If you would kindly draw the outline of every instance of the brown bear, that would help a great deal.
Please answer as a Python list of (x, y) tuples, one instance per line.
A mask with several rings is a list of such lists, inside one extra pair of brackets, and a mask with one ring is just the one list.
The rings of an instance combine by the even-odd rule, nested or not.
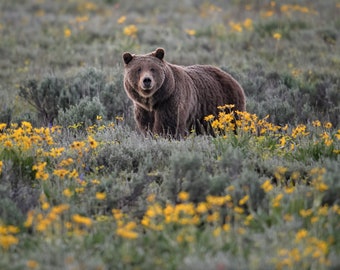
[(176, 138), (182, 138), (188, 134), (192, 128), (195, 128), (197, 133), (203, 133), (207, 132), (207, 124), (204, 120), (204, 117), (211, 114), (216, 116), (219, 111), (216, 107), (227, 104), (235, 104), (234, 110), (245, 111), (245, 95), (243, 90), (239, 83), (229, 74), (216, 67), (207, 65), (180, 66), (169, 63), (164, 60), (165, 51), (160, 47), (155, 51), (145, 55), (136, 55), (126, 52), (123, 54), (123, 58), (125, 66), (124, 79), (124, 87), (127, 94), (134, 104), (134, 109), (135, 119), (139, 130), (145, 134), (149, 131), (154, 134), (165, 135), (169, 135)]

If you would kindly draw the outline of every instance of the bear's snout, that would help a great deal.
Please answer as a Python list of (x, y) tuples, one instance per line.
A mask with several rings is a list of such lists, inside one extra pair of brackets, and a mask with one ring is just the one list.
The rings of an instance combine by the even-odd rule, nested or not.
[(149, 77), (144, 77), (142, 81), (142, 85), (144, 90), (146, 90), (152, 88), (152, 79)]

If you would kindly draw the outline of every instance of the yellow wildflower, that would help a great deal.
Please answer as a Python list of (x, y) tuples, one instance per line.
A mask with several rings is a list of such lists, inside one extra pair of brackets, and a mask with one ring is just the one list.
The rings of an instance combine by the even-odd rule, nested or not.
[[(115, 118), (116, 120), (121, 122), (124, 121), (124, 117), (122, 116), (116, 116)], [(112, 124), (113, 124), (113, 123), (112, 122)]]
[(209, 115), (205, 117), (204, 120), (205, 121), (209, 122), (215, 118), (214, 115)]
[(206, 213), (208, 210), (208, 206), (206, 202), (201, 202), (197, 205), (196, 210), (197, 212), (201, 214)]
[(243, 22), (243, 26), (248, 30), (251, 30), (253, 27), (253, 23), (251, 19), (249, 18), (248, 18)]
[(71, 207), (67, 204), (62, 204), (54, 206), (52, 210), (51, 211), (58, 215), (65, 211), (69, 209)]
[(327, 216), (328, 214), (328, 209), (329, 209), (327, 205), (323, 206), (318, 209), (318, 214), (321, 216)]
[(117, 21), (118, 24), (123, 24), (126, 20), (126, 16), (121, 16)]
[(231, 28), (233, 32), (242, 32), (243, 28), (242, 30), (242, 25), (240, 23), (236, 23), (232, 21), (230, 21), (229, 25)]
[(50, 206), (48, 202), (44, 202), (42, 205), (42, 209), (45, 210), (49, 209)]
[(34, 212), (35, 211), (31, 210), (27, 213), (27, 217), (25, 222), (24, 223), (24, 227), (31, 227), (33, 223), (34, 216)]
[(41, 162), (37, 164), (32, 166), (32, 170), (35, 170), (36, 172), (35, 178), (38, 179), (44, 180), (44, 181), (48, 179), (48, 173), (45, 173), (44, 170), (47, 164), (47, 162)]
[(274, 15), (274, 11), (272, 10), (268, 10), (266, 11), (261, 13), (261, 16), (264, 17), (272, 17)]
[(26, 263), (26, 267), (31, 269), (35, 269), (39, 267), (39, 263), (37, 261), (33, 260), (28, 260)]
[(306, 217), (310, 216), (313, 212), (313, 210), (311, 209), (306, 209), (308, 210), (303, 209), (302, 208), (299, 212), (300, 215), (305, 218)]
[(75, 141), (71, 144), (71, 148), (77, 150), (82, 150), (80, 149), (84, 148), (85, 144), (85, 142), (79, 141)]
[(196, 30), (192, 29), (186, 29), (185, 32), (190, 36), (195, 36), (196, 34)]
[(187, 192), (181, 191), (178, 195), (178, 199), (181, 201), (187, 201), (189, 198), (189, 193)]
[(324, 127), (327, 129), (331, 129), (332, 127), (332, 123), (330, 122), (326, 122), (325, 124), (324, 122)]
[(129, 221), (126, 225), (118, 227), (116, 231), (117, 235), (118, 235), (124, 238), (130, 239), (134, 239), (138, 238), (138, 233), (133, 231), (132, 230), (136, 227), (136, 223), (132, 221), (130, 223)]
[(53, 148), (50, 150), (50, 154), (49, 154), (50, 156), (55, 158), (56, 157), (62, 156), (61, 155), (65, 149), (66, 148), (62, 147), (60, 148)]
[(118, 220), (122, 219), (123, 215), (123, 214), (120, 209), (112, 209), (112, 213), (115, 219)]
[(284, 137), (280, 138), (279, 143), (280, 146), (283, 147), (285, 146), (286, 142), (286, 136), (282, 136)]
[(17, 227), (12, 225), (8, 225), (6, 229), (7, 233), (10, 234), (15, 234), (20, 232), (20, 229)]
[(53, 175), (55, 175), (63, 179), (63, 178), (67, 177), (66, 176), (69, 172), (68, 170), (62, 169), (56, 169), (53, 171)]
[(106, 198), (106, 193), (104, 192), (97, 192), (96, 195), (96, 199), (99, 200), (105, 200)]
[(250, 226), (251, 221), (255, 218), (250, 214), (245, 218), (244, 223), (244, 224), (248, 226), (249, 224)]
[(219, 212), (213, 212), (212, 214), (208, 215), (206, 219), (207, 219), (208, 222), (215, 222), (219, 220), (220, 216)]
[(216, 227), (213, 231), (214, 238), (215, 237), (221, 236), (220, 235), (222, 231), (221, 227)]
[(13, 143), (9, 140), (6, 140), (3, 145), (7, 148), (9, 148), (13, 147)]
[(273, 34), (273, 38), (277, 40), (280, 40), (282, 36), (280, 33), (276, 32)]
[(272, 204), (274, 208), (275, 206), (275, 208), (280, 206), (280, 203), (283, 197), (283, 194), (281, 193), (279, 194), (273, 199)]
[(64, 36), (65, 38), (69, 38), (70, 37), (72, 33), (70, 29), (69, 28), (65, 28), (64, 31)]
[(78, 171), (77, 173), (76, 169), (74, 169), (70, 172), (69, 172), (68, 176), (70, 177), (68, 178), (76, 178), (76, 180), (79, 176)]
[(312, 125), (315, 127), (320, 127), (321, 126), (321, 122), (318, 120), (316, 120), (312, 122)]
[(76, 188), (74, 191), (77, 193), (82, 193), (86, 190), (83, 188)]
[(285, 193), (290, 194), (294, 192), (295, 188), (296, 187), (292, 186), (290, 187), (286, 187), (285, 189)]
[(308, 234), (307, 230), (303, 229), (301, 229), (296, 233), (295, 238), (296, 242), (300, 242), (302, 239), (306, 238)]
[(147, 200), (150, 204), (151, 203), (155, 201), (156, 197), (156, 195), (152, 193), (153, 194), (148, 195)]
[(299, 136), (306, 136), (310, 133), (305, 130), (308, 128), (304, 125), (301, 124), (299, 125), (295, 128), (292, 131), (292, 135), (290, 135), (294, 138), (297, 138)]
[(65, 190), (64, 188), (63, 195), (69, 198), (70, 197), (74, 194), (73, 193), (69, 188), (66, 188)]
[(282, 166), (278, 166), (275, 171), (274, 174), (275, 177), (279, 180), (281, 180), (284, 175), (287, 171), (288, 170), (287, 168)]
[(2, 246), (5, 250), (9, 249), (10, 246), (15, 245), (19, 243), (19, 239), (16, 237), (10, 234), (8, 235), (0, 235), (0, 246)]
[(291, 214), (285, 214), (283, 217), (283, 218), (286, 222), (290, 222), (293, 221), (294, 218), (293, 217)]
[(223, 230), (227, 232), (230, 231), (231, 227), (229, 223), (225, 223), (222, 227)]
[(328, 185), (320, 181), (316, 181), (318, 182), (314, 182), (313, 185), (315, 188), (317, 190), (321, 192), (323, 192), (327, 190), (328, 190)]
[(236, 230), (238, 234), (243, 235), (246, 233), (246, 229), (241, 227)]
[(338, 139), (336, 140), (340, 140), (340, 129), (338, 129), (336, 135), (335, 133), (335, 137)]
[(316, 223), (317, 221), (318, 223), (319, 217), (313, 216), (315, 217), (312, 217), (310, 221), (311, 221), (312, 224)]
[(129, 25), (125, 27), (124, 27), (123, 31), (124, 35), (134, 37), (136, 37), (138, 31), (138, 27), (137, 29), (136, 25)]
[(226, 197), (221, 196), (217, 196), (209, 195), (206, 198), (206, 202), (211, 205), (216, 206), (221, 206), (226, 203)]
[(92, 220), (90, 218), (82, 216), (78, 214), (74, 214), (72, 217), (72, 220), (77, 223), (80, 224), (90, 227), (92, 224)]
[(291, 179), (294, 180), (298, 180), (300, 177), (300, 172), (296, 171), (294, 171), (291, 175)]
[(90, 182), (95, 185), (99, 185), (100, 183), (100, 181), (96, 179), (94, 179)]
[(265, 181), (261, 186), (261, 187), (266, 193), (272, 190), (273, 189), (273, 185), (272, 185), (270, 180), (269, 179)]
[(96, 148), (98, 146), (98, 142), (95, 140), (94, 140), (92, 136), (88, 136), (88, 140), (91, 148)]
[(89, 17), (85, 15), (86, 16), (77, 16), (75, 19), (76, 22), (79, 23), (87, 22), (89, 19)]
[(234, 208), (235, 213), (242, 214), (244, 213), (244, 209), (240, 207), (237, 206), (235, 207)]
[(243, 205), (246, 204), (246, 203), (249, 199), (249, 195), (244, 196), (242, 199), (239, 200), (239, 205)]

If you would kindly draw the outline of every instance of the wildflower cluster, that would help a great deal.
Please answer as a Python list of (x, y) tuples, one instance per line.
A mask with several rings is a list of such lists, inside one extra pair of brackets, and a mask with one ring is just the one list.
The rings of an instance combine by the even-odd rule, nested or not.
[(124, 221), (124, 214), (118, 209), (113, 209), (112, 212), (114, 218), (117, 224), (116, 234), (121, 237), (127, 239), (134, 239), (138, 238), (139, 235), (138, 232), (134, 231), (134, 230), (137, 226), (136, 222), (132, 221)]
[(90, 229), (92, 225), (92, 219), (78, 214), (69, 215), (70, 205), (68, 204), (61, 204), (51, 207), (47, 201), (46, 197), (43, 193), (40, 197), (40, 201), (41, 205), (40, 209), (32, 210), (28, 212), (26, 220), (24, 223), (24, 227), (29, 228), (35, 232), (41, 234), (45, 236), (52, 237), (59, 235), (84, 235), (89, 227)]
[(218, 6), (208, 2), (203, 2), (200, 6), (200, 16), (203, 18), (209, 18), (209, 16), (213, 16), (214, 14), (222, 12), (222, 8)]
[(237, 32), (241, 33), (244, 29), (250, 31), (253, 29), (253, 23), (252, 19), (248, 18), (242, 22), (238, 22), (230, 21), (229, 24), (230, 27), (232, 32)]
[[(269, 198), (271, 198), (271, 206), (273, 213), (279, 212), (287, 223), (299, 220), (303, 224), (302, 228), (295, 232), (293, 247), (291, 249), (283, 248), (278, 248), (277, 253), (277, 257), (273, 259), (278, 269), (303, 267), (304, 262), (308, 261), (312, 261), (317, 268), (331, 265), (328, 256), (330, 247), (334, 241), (333, 237), (322, 237), (322, 230), (327, 223), (328, 217), (340, 214), (338, 204), (331, 207), (319, 203), (314, 204), (312, 208), (307, 208), (301, 207), (298, 216), (291, 214), (291, 209), (295, 207), (296, 196), (298, 195), (296, 186), (287, 187), (283, 190), (275, 187), (270, 180), (265, 180), (261, 186)], [(326, 191), (328, 187), (323, 181), (323, 176), (326, 172), (324, 168), (312, 168), (306, 177), (311, 179), (316, 198), (320, 195), (319, 194)], [(279, 179), (283, 178), (283, 174), (288, 170), (283, 167), (278, 167), (276, 174)], [(319, 232), (310, 233), (308, 228), (315, 224), (318, 224)], [(300, 175), (297, 173), (292, 173), (290, 177), (295, 179)], [(309, 197), (312, 196), (312, 192), (309, 192)]]
[[(130, 25), (125, 25), (123, 28), (123, 34), (128, 37), (136, 38), (137, 37), (138, 29), (136, 25), (134, 24), (128, 24)], [(120, 25), (126, 24), (125, 23), (128, 18), (124, 15), (117, 20), (117, 23)]]
[(9, 128), (7, 128), (7, 124), (3, 123), (0, 123), (0, 132), (1, 130), (0, 139), (0, 143), (7, 149), (14, 149), (18, 151), (25, 152), (29, 150), (33, 147), (41, 147), (55, 144), (52, 135), (54, 133), (59, 133), (61, 128), (57, 126), (50, 128), (33, 128), (30, 122), (23, 121), (20, 126), (17, 124), (11, 124)]
[(206, 116), (204, 120), (210, 123), (213, 130), (216, 135), (221, 135), (226, 137), (230, 134), (234, 133), (234, 131), (252, 134), (257, 135), (274, 134), (281, 130), (286, 130), (287, 126), (283, 127), (275, 125), (267, 121), (269, 115), (262, 119), (258, 119), (257, 115), (246, 112), (237, 111), (233, 111), (234, 105), (226, 105), (217, 107), (220, 111), (216, 119), (213, 115)]
[(273, 16), (279, 13), (284, 15), (290, 17), (295, 13), (308, 14), (313, 14), (313, 15), (317, 14), (317, 11), (309, 7), (296, 4), (280, 4), (277, 8), (277, 6), (275, 1), (271, 1), (269, 6), (268, 6), (266, 10), (261, 12), (261, 16), (265, 18), (268, 18)]
[(30, 210), (25, 221), (24, 226), (27, 228), (31, 228), (40, 233), (47, 235), (62, 231), (64, 226), (63, 225), (61, 217), (62, 214), (69, 209), (69, 205), (65, 204), (62, 204), (51, 207), (49, 203), (48, 203), (44, 194), (40, 195), (41, 210), (43, 211)]
[(4, 250), (8, 250), (10, 247), (15, 245), (19, 243), (19, 240), (15, 235), (19, 233), (19, 231), (20, 231), (18, 227), (11, 225), (7, 225), (7, 226), (0, 223), (0, 247)]
[[(289, 127), (289, 125), (282, 126), (274, 125), (268, 121), (269, 115), (262, 119), (258, 119), (258, 116), (247, 112), (233, 111), (234, 105), (225, 105), (223, 106), (219, 106), (220, 111), (217, 117), (210, 115), (206, 116), (204, 120), (210, 123), (211, 127), (216, 135), (220, 135), (224, 138), (231, 136), (241, 137), (245, 135), (257, 135), (257, 140), (270, 139), (277, 142), (275, 147), (286, 153), (294, 150), (297, 151), (297, 147), (303, 148), (307, 146), (303, 144), (303, 138), (308, 138), (314, 141), (314, 147), (319, 146), (320, 150), (324, 150), (331, 155), (339, 154), (340, 150), (340, 130), (332, 130), (332, 125), (330, 122), (326, 122), (322, 125), (320, 121), (313, 121), (312, 127), (302, 124), (300, 124), (295, 127)], [(234, 134), (236, 130), (237, 135)]]
[(133, 37), (135, 38), (137, 34), (138, 30), (139, 29), (135, 26), (137, 25), (132, 24), (131, 25), (125, 26), (123, 30), (124, 35), (128, 36)]
[[(178, 244), (185, 243), (194, 243), (198, 241), (196, 232), (200, 231), (199, 224), (207, 224), (203, 230), (207, 234), (215, 237), (222, 236), (222, 233), (228, 233), (233, 226), (230, 221), (232, 216), (241, 223), (246, 226), (250, 225), (252, 219), (251, 215), (245, 213), (244, 206), (248, 204), (249, 196), (246, 195), (237, 201), (229, 194), (222, 196), (217, 196), (207, 195), (206, 200), (196, 204), (192, 203), (187, 192), (181, 192), (177, 195), (180, 202), (176, 205), (168, 203), (163, 206), (159, 203), (153, 200), (149, 200), (149, 204), (145, 213), (141, 221), (141, 225), (150, 233), (155, 232), (167, 231), (174, 235)], [(227, 192), (233, 190), (232, 186), (226, 189)], [(230, 214), (225, 216), (223, 212), (227, 212)]]
[(335, 240), (332, 238), (325, 240), (320, 239), (312, 235), (305, 229), (299, 229), (295, 234), (294, 247), (290, 249), (282, 248), (277, 250), (277, 257), (273, 261), (275, 262), (277, 269), (294, 268), (299, 267), (303, 267), (306, 261), (314, 262), (312, 263), (318, 268), (322, 268), (326, 266), (330, 266), (330, 260), (328, 259), (329, 249)]

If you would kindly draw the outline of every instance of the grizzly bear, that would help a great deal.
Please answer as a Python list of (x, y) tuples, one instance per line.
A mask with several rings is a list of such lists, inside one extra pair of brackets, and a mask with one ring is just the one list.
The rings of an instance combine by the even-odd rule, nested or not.
[(129, 98), (133, 101), (134, 107), (134, 116), (139, 130), (144, 134), (148, 132), (160, 135), (169, 135), (176, 138), (184, 138), (190, 131), (193, 128), (200, 134), (208, 132), (208, 126), (204, 119), (205, 115), (218, 115), (218, 106), (229, 104), (234, 104), (234, 110), (245, 111), (245, 95), (243, 90), (239, 83), (229, 74), (216, 67), (207, 65), (181, 66), (169, 63), (164, 60), (165, 51), (160, 47), (153, 52), (143, 55), (136, 55), (126, 52), (123, 55), (124, 67), (124, 88)]

